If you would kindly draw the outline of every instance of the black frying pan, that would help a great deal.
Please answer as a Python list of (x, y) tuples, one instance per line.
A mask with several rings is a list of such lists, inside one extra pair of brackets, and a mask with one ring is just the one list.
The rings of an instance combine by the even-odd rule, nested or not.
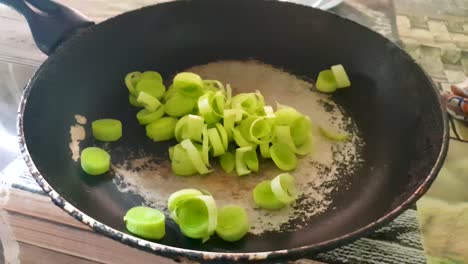
[[(435, 178), (442, 164), (448, 145), (447, 118), (439, 102), (437, 90), (423, 70), (404, 52), (388, 40), (364, 27), (333, 14), (307, 7), (284, 2), (247, 0), (197, 0), (166, 3), (135, 10), (94, 25), (79, 14), (47, 0), (2, 0), (26, 15), (40, 49), (50, 55), (31, 80), (24, 93), (19, 112), (18, 130), (23, 155), (33, 176), (55, 203), (76, 218), (99, 232), (124, 243), (163, 255), (210, 259), (237, 260), (293, 257), (334, 247), (353, 240), (392, 220), (423, 195)], [(96, 178), (84, 175), (77, 163), (71, 160), (68, 144), (70, 140), (69, 129), (77, 112), (91, 120), (106, 117), (119, 118), (125, 125), (124, 138), (113, 145), (113, 163), (125, 160), (127, 151), (142, 151), (166, 158), (168, 144), (152, 144), (143, 134), (143, 129), (135, 122), (136, 109), (129, 106), (122, 76), (131, 71), (153, 69), (168, 77), (191, 66), (222, 60), (243, 60), (252, 59), (276, 66), (298, 76), (312, 77), (321, 70), (337, 63), (345, 64), (353, 83), (351, 88), (335, 93), (332, 97), (354, 121), (366, 143), (361, 152), (364, 162), (348, 179), (347, 186), (332, 194), (334, 208), (308, 220), (308, 225), (295, 232), (268, 232), (258, 236), (249, 235), (238, 243), (226, 244), (215, 237), (204, 244), (184, 237), (170, 220), (166, 237), (160, 242), (146, 241), (130, 235), (126, 232), (122, 218), (126, 210), (142, 202), (142, 197), (119, 192), (112, 181), (112, 175)], [(82, 145), (100, 144), (88, 138)]]

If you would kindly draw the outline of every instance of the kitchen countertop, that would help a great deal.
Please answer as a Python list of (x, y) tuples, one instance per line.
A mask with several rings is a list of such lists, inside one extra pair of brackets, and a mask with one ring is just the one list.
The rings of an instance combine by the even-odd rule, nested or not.
[[(37, 68), (46, 58), (35, 46), (26, 23), (22, 17), (7, 7), (0, 4), (0, 172), (0, 215), (0, 241), (1, 246), (0, 263), (33, 263), (122, 263), (139, 262), (174, 263), (174, 261), (131, 248), (95, 233), (54, 206), (27, 174), (19, 154), (16, 136), (16, 111), (22, 89)], [(468, 203), (468, 164), (468, 141), (468, 125), (451, 119), (451, 143), (447, 161), (436, 182), (428, 193), (417, 203), (418, 211), (410, 210), (386, 227), (350, 245), (328, 252), (297, 261), (303, 263), (327, 262), (332, 263), (454, 263), (468, 263)], [(441, 90), (447, 90), (450, 84), (464, 79), (468, 73), (468, 0), (349, 0), (332, 11), (348, 17), (368, 26), (403, 46), (429, 73)], [(126, 11), (157, 2), (149, 0), (106, 1), (102, 0), (59, 0), (64, 4), (81, 11), (97, 22)], [(308, 0), (297, 0), (304, 4)], [(421, 244), (421, 234), (425, 254)]]

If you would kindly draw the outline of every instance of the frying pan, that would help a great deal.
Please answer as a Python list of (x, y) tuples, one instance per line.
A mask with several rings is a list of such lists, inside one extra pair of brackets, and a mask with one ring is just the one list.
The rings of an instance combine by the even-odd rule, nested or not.
[[(372, 231), (395, 218), (424, 194), (435, 178), (445, 157), (448, 145), (447, 117), (439, 101), (437, 89), (422, 69), (403, 51), (384, 37), (351, 21), (330, 13), (304, 6), (284, 2), (253, 0), (205, 0), (177, 1), (150, 6), (120, 15), (96, 25), (77, 12), (48, 0), (1, 0), (23, 14), (27, 19), (38, 47), (49, 56), (33, 76), (25, 89), (18, 113), (18, 131), (22, 154), (34, 178), (55, 203), (75, 218), (103, 234), (131, 246), (171, 257), (183, 256), (208, 260), (259, 260), (277, 258), (295, 258), (348, 243)], [(347, 177), (346, 186), (335, 191), (330, 209), (307, 220), (307, 225), (296, 231), (266, 232), (260, 235), (250, 235), (236, 243), (224, 243), (215, 237), (204, 243), (183, 237), (172, 221), (167, 221), (167, 235), (162, 241), (149, 241), (135, 237), (126, 232), (122, 217), (129, 208), (144, 202), (140, 195), (119, 192), (112, 180), (112, 173), (99, 177), (87, 177), (70, 157), (70, 126), (74, 124), (74, 115), (83, 114), (89, 121), (105, 117), (118, 118), (125, 124), (124, 138), (112, 145), (112, 163), (126, 160), (126, 153), (142, 151), (166, 158), (168, 143), (151, 143), (144, 135), (143, 129), (135, 121), (136, 109), (130, 106), (122, 78), (128, 71), (153, 69), (168, 77), (192, 66), (227, 60), (236, 61), (254, 60), (274, 66), (297, 76), (309, 76), (338, 63), (344, 64), (353, 83), (351, 88), (338, 91), (330, 97), (357, 126), (365, 143), (360, 152), (362, 164)], [(90, 145), (98, 143), (88, 139), (81, 144)]]

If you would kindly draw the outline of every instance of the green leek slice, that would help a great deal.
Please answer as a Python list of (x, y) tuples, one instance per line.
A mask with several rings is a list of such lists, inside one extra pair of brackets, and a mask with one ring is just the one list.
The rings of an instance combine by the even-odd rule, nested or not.
[(218, 210), (218, 222), (216, 230), (216, 234), (224, 240), (226, 241), (233, 242), (237, 241), (243, 238), (247, 233), (249, 229), (249, 225), (248, 218), (247, 214), (244, 208), (236, 205), (227, 205)]
[(126, 224), (126, 228), (132, 233), (144, 238), (149, 239), (159, 240), (165, 236), (165, 215), (161, 211), (151, 208), (142, 206), (138, 206), (132, 208), (128, 210), (123, 218)]
[(271, 210), (277, 210), (283, 208), (286, 204), (277, 199), (273, 192), (271, 188), (271, 181), (267, 180), (265, 180), (256, 185), (256, 186), (253, 191), (253, 199), (256, 205), (261, 208)]

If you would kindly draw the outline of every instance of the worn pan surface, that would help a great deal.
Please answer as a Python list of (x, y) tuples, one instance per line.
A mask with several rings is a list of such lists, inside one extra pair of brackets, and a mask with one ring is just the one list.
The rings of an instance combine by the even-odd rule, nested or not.
[[(407, 54), (383, 37), (353, 22), (330, 13), (303, 6), (283, 2), (250, 0), (222, 1), (197, 0), (165, 3), (129, 12), (93, 26), (80, 18), (75, 21), (83, 29), (72, 35), (70, 28), (63, 30), (55, 40), (47, 44), (50, 36), (44, 37), (40, 47), (51, 55), (35, 74), (26, 88), (20, 108), (18, 129), (23, 155), (34, 177), (55, 203), (76, 218), (99, 232), (130, 245), (165, 255), (212, 259), (261, 259), (279, 257), (296, 257), (308, 252), (316, 252), (349, 242), (371, 231), (396, 217), (424, 193), (436, 177), (445, 156), (448, 142), (446, 116), (439, 102), (437, 90), (426, 74)], [(167, 236), (161, 241), (146, 241), (130, 235), (126, 232), (122, 218), (126, 210), (145, 201), (140, 196), (119, 191), (112, 179), (113, 174), (97, 178), (86, 176), (70, 155), (70, 126), (75, 124), (75, 115), (80, 114), (91, 120), (106, 117), (119, 118), (125, 125), (124, 138), (111, 146), (114, 163), (127, 159), (126, 153), (150, 153), (165, 159), (168, 145), (151, 143), (135, 120), (136, 109), (129, 106), (122, 76), (131, 71), (153, 69), (168, 77), (190, 67), (223, 60), (254, 60), (275, 66), (298, 76), (314, 77), (317, 72), (339, 62), (345, 65), (353, 82), (352, 88), (335, 93), (332, 98), (354, 122), (365, 144), (359, 151), (364, 162), (346, 178), (346, 188), (338, 188), (331, 194), (333, 198), (328, 210), (307, 220), (307, 225), (300, 229), (251, 235), (237, 243), (227, 244), (215, 238), (203, 244), (184, 237), (172, 222), (168, 221)], [(69, 39), (56, 46), (63, 32)], [(99, 144), (88, 137), (82, 145)], [(41, 42), (41, 36), (35, 34), (36, 41)], [(15, 6), (25, 14), (23, 7)]]

